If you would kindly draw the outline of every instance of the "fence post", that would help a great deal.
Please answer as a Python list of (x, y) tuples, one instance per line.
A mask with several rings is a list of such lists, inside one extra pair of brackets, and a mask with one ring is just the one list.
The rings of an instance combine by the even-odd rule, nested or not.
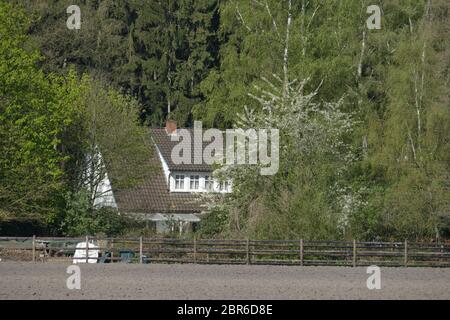
[(408, 243), (406, 239), (405, 238), (404, 247), (404, 266), (407, 267), (408, 263)]
[(37, 236), (33, 235), (32, 244), (32, 260), (34, 264), (36, 261), (36, 237)]
[(144, 237), (140, 236), (140, 246), (139, 250), (140, 264), (144, 263), (143, 262), (143, 238)]
[(89, 254), (89, 236), (86, 236), (85, 242), (86, 244), (86, 264), (88, 264)]
[(115, 238), (111, 239), (111, 263), (115, 262), (114, 261), (114, 239)]
[(300, 266), (303, 266), (304, 264), (304, 243), (302, 238), (300, 241)]
[(247, 265), (251, 264), (250, 263), (250, 259), (249, 244), (249, 240), (247, 237), (246, 244), (246, 253)]
[(193, 243), (194, 249), (193, 247), (194, 253), (194, 263), (196, 263), (197, 259), (196, 260), (197, 250), (197, 244), (196, 237), (195, 235), (193, 239)]
[(357, 256), (356, 245), (356, 241), (354, 238), (353, 243), (353, 267), (356, 267), (356, 262), (357, 262), (356, 260)]

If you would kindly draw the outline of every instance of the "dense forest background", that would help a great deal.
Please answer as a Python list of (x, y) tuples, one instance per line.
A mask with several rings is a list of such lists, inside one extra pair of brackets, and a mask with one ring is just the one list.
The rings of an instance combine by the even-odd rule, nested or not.
[[(111, 214), (92, 209), (92, 197), (80, 183), (86, 172), (81, 159), (93, 154), (98, 145), (105, 151), (107, 167), (114, 168), (126, 162), (125, 155), (132, 152), (147, 156), (138, 137), (135, 143), (125, 143), (126, 137), (144, 135), (143, 126), (162, 126), (169, 115), (181, 126), (191, 126), (194, 120), (202, 120), (204, 125), (223, 129), (238, 125), (237, 116), (248, 110), (263, 116), (266, 109), (258, 96), (267, 91), (280, 92), (279, 118), (273, 118), (273, 124), (280, 124), (281, 135), (280, 170), (274, 177), (259, 177), (248, 167), (228, 174), (235, 175), (234, 192), (229, 198), (215, 201), (199, 232), (208, 236), (247, 236), (259, 238), (289, 238), (338, 239), (354, 237), (360, 239), (442, 239), (450, 236), (450, 20), (448, 3), (444, 0), (345, 0), (166, 0), (94, 0), (76, 1), (82, 12), (81, 30), (68, 30), (66, 9), (73, 1), (0, 1), (0, 151), (0, 219), (11, 222), (20, 219), (38, 221), (54, 233), (73, 234), (88, 232), (122, 233), (123, 221), (110, 221)], [(368, 5), (382, 7), (381, 30), (369, 30), (366, 25)], [(322, 113), (305, 112), (303, 119), (285, 107), (292, 104), (298, 112), (320, 109)], [(144, 167), (138, 172), (129, 172), (118, 184), (132, 183), (127, 177), (140, 177)], [(107, 137), (111, 132), (120, 132), (113, 146)], [(350, 119), (339, 127), (329, 119)], [(97, 110), (99, 105), (106, 105), (109, 109)]]

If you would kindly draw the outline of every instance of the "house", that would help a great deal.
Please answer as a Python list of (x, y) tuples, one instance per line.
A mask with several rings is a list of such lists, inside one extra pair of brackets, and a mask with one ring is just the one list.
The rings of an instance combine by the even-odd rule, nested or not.
[[(155, 173), (144, 182), (133, 188), (128, 190), (115, 191), (113, 195), (106, 193), (108, 203), (114, 203), (120, 213), (136, 215), (155, 227), (155, 232), (164, 233), (169, 231), (186, 232), (194, 230), (201, 219), (203, 208), (199, 195), (206, 192), (230, 193), (232, 187), (230, 181), (219, 182), (213, 179), (212, 175), (213, 171), (212, 167), (204, 162), (195, 164), (194, 162), (177, 164), (172, 160), (172, 150), (180, 142), (172, 141), (171, 136), (177, 134), (176, 122), (168, 121), (165, 128), (150, 129), (150, 135), (155, 149), (151, 161), (157, 169)], [(203, 150), (196, 150), (192, 141), (192, 158), (196, 152), (203, 152)], [(202, 149), (208, 144), (203, 142)]]

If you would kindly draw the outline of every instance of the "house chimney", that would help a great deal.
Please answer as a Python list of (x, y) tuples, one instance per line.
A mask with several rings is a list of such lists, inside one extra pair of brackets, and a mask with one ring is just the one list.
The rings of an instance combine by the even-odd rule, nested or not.
[(177, 122), (173, 120), (167, 120), (166, 123), (166, 131), (168, 135), (176, 133), (177, 127)]

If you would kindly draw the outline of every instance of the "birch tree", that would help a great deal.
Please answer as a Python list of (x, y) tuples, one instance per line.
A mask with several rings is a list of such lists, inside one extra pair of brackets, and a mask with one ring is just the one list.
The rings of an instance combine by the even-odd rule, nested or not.
[[(444, 3), (425, 1), (421, 3), (412, 2), (397, 8), (398, 3), (391, 4), (390, 11), (397, 10), (397, 15), (387, 17), (387, 27), (395, 22), (400, 29), (397, 40), (390, 44), (389, 63), (386, 68), (385, 85), (386, 99), (385, 110), (376, 121), (379, 125), (368, 127), (370, 151), (366, 164), (378, 178), (372, 189), (374, 193), (374, 198), (369, 197), (369, 201), (377, 213), (379, 225), (378, 234), (401, 238), (439, 240), (444, 231), (442, 221), (447, 219), (449, 210), (448, 165), (449, 146), (448, 141), (441, 133), (448, 132), (448, 126), (443, 124), (449, 122), (448, 101), (448, 73), (446, 65), (449, 58), (445, 43), (448, 43), (448, 34), (443, 34), (449, 29), (445, 26), (448, 16)], [(403, 17), (399, 23), (398, 16)]]

